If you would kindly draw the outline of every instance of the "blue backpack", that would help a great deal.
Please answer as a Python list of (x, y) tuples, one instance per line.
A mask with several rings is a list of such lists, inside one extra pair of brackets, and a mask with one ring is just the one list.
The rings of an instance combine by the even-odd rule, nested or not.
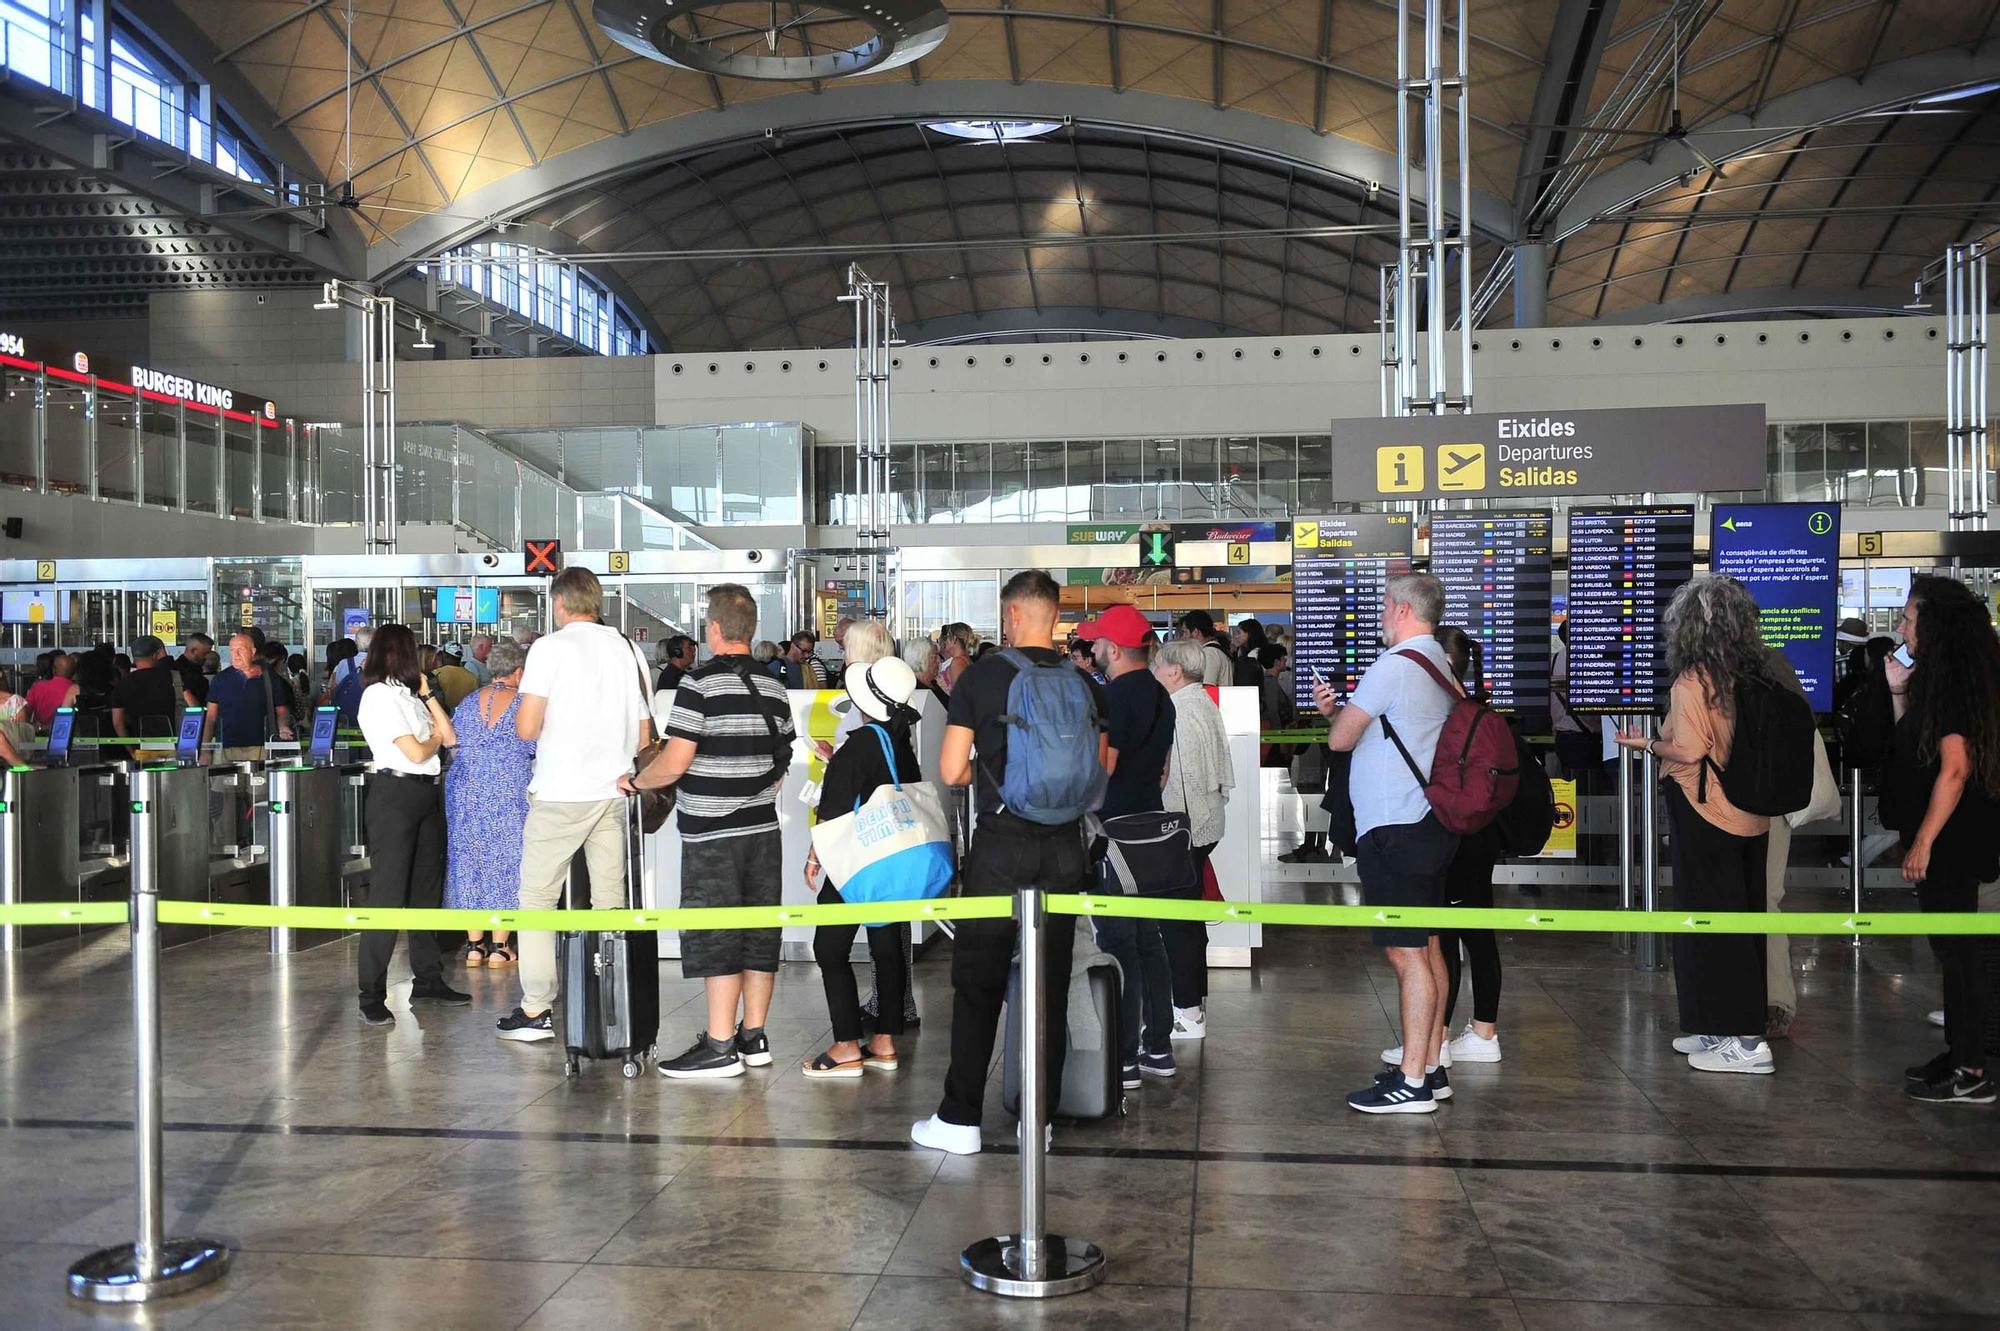
[(996, 780), (1004, 810), (1029, 821), (1051, 826), (1069, 824), (1102, 805), (1108, 778), (1099, 758), (1100, 724), (1094, 697), (1082, 674), (1068, 660), (1038, 665), (1019, 650), (1009, 648), (1000, 653), (1016, 670), (1008, 692), (1007, 711), (1000, 719), (1010, 727), (1004, 779)]

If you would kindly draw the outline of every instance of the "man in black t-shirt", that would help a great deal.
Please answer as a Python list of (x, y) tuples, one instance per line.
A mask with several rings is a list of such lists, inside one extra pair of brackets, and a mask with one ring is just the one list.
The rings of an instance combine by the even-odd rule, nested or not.
[(192, 695), (192, 705), (205, 706), (207, 700), (208, 682), (207, 669), (215, 654), (215, 641), (206, 633), (196, 632), (186, 637), (182, 657), (170, 663), (180, 676), (182, 688)]
[(167, 660), (164, 644), (155, 636), (142, 636), (133, 644), (134, 669), (120, 680), (111, 697), (111, 719), (117, 736), (163, 740), (170, 746), (176, 735), (185, 697), (180, 677)]
[[(938, 767), (946, 785), (973, 785), (978, 819), (960, 870), (966, 895), (1011, 894), (1028, 885), (1051, 891), (1072, 891), (1087, 881), (1088, 863), (1081, 820), (1060, 827), (1031, 822), (1005, 810), (999, 791), (1008, 762), (1008, 696), (1017, 668), (1003, 655), (995, 652), (970, 664), (952, 688)], [(913, 1125), (911, 1137), (918, 1145), (966, 1156), (981, 1150), (980, 1126), (986, 1081), (1018, 935), (1013, 919), (961, 920), (951, 960), (954, 995), (950, 1064), (938, 1113)], [(1005, 640), (1035, 664), (1062, 664), (1066, 657), (1053, 644), (1060, 589), (1046, 571), (1024, 570), (1009, 580), (1001, 595)], [(1068, 920), (1056, 919), (1043, 929), (1044, 1095), (1051, 1110), (1062, 1083), (1068, 997), (1075, 931)]]
[[(1079, 636), (1094, 642), (1095, 661), (1106, 677), (1108, 764), (1110, 776), (1100, 817), (1106, 820), (1125, 814), (1161, 811), (1164, 773), (1173, 745), (1176, 714), (1172, 700), (1149, 669), (1146, 639), (1152, 628), (1141, 613), (1129, 605), (1117, 605), (1078, 630)], [(1143, 1074), (1167, 1079), (1176, 1073), (1171, 1048), (1173, 1017), (1170, 968), (1157, 920), (1095, 918), (1092, 922), (1098, 946), (1118, 960), (1123, 976), (1120, 1055), (1123, 1087), (1138, 1088)], [(1107, 872), (1101, 863), (1098, 872), (1101, 883)]]

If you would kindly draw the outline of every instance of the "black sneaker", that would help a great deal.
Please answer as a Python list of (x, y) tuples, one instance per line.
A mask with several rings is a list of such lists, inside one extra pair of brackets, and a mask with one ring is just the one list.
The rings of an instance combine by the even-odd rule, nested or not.
[(1956, 1074), (1957, 1066), (1950, 1052), (1946, 1050), (1924, 1064), (1906, 1068), (1904, 1073), (1907, 1085), (1911, 1087), (1948, 1081)]
[(500, 1019), (496, 1025), (496, 1032), (499, 1039), (521, 1042), (539, 1042), (553, 1040), (552, 1008), (534, 1017), (528, 1016), (522, 1008), (517, 1007), (507, 1016)]
[(1920, 1084), (1906, 1085), (1905, 1095), (1924, 1103), (1990, 1105), (2000, 1098), (1992, 1081), (1987, 1075), (1959, 1068), (1950, 1077)]
[(1121, 1076), (1121, 1088), (1127, 1090), (1138, 1089), (1142, 1083), (1142, 1077), (1139, 1064), (1135, 1062), (1123, 1065)]
[(366, 1024), (373, 1026), (393, 1026), (394, 1017), (384, 1003), (379, 1001), (363, 1001), (359, 1008), (360, 1016)]
[(657, 1065), (660, 1075), (672, 1079), (715, 1079), (742, 1076), (745, 1060), (739, 1054), (734, 1040), (713, 1040), (703, 1031), (682, 1055), (670, 1060), (663, 1060)]
[(1437, 1101), (1428, 1084), (1412, 1089), (1398, 1072), (1392, 1082), (1379, 1080), (1367, 1088), (1352, 1094), (1346, 1099), (1351, 1109), (1370, 1114), (1426, 1114), (1435, 1112)]
[(768, 1038), (763, 1028), (748, 1029), (739, 1024), (735, 1038), (735, 1049), (744, 1064), (753, 1067), (769, 1066), (772, 1060)]
[(1289, 864), (1320, 862), (1327, 860), (1329, 854), (1322, 848), (1311, 845), (1303, 845), (1276, 856), (1279, 862)]
[(469, 1005), (472, 997), (467, 993), (453, 989), (440, 978), (434, 981), (412, 983), (411, 1002), (428, 1001), (451, 1005)]

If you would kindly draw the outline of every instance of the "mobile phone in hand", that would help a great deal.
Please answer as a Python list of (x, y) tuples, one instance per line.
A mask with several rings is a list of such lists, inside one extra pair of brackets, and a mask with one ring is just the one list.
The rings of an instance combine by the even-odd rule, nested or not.
[(1915, 662), (1907, 643), (1899, 645), (1891, 655), (1891, 659), (1895, 660), (1899, 665), (1906, 669), (1914, 669)]

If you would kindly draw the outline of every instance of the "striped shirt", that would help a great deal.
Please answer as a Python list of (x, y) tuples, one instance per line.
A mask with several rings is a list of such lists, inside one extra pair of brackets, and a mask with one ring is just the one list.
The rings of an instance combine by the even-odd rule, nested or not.
[(681, 679), (667, 723), (667, 736), (694, 742), (697, 756), (678, 783), (677, 811), (679, 833), (684, 842), (715, 840), (777, 829), (774, 776), (780, 742), (788, 748), (795, 735), (789, 699), (782, 684), (743, 655), (715, 657)]

